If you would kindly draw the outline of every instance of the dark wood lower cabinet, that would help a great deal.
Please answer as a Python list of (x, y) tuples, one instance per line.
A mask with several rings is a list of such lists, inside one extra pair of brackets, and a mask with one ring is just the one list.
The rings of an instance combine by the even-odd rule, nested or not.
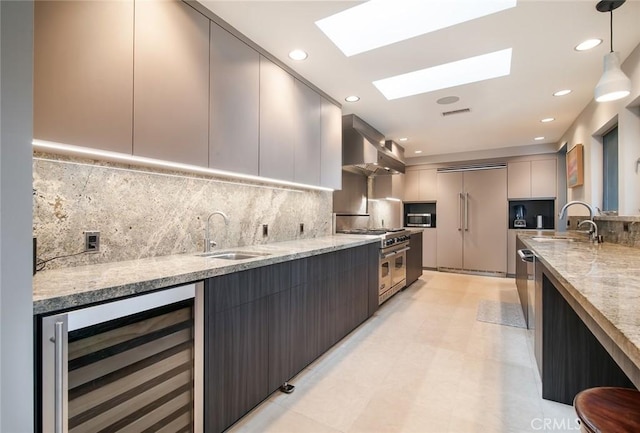
[(584, 389), (601, 386), (610, 386), (634, 388), (633, 384), (558, 289), (559, 285), (543, 266), (537, 261), (536, 278), (537, 290), (541, 290), (539, 301), (542, 309), (536, 312), (536, 325), (535, 332), (536, 356), (541, 372), (543, 398), (571, 405), (576, 394)]
[(411, 233), (410, 238), (409, 249), (406, 254), (406, 286), (408, 286), (419, 279), (422, 274), (423, 253), (423, 249), (422, 245), (423, 241), (423, 232)]
[[(369, 317), (377, 308), (377, 286), (378, 244), (370, 244), (284, 263), (249, 270), (210, 279), (205, 283), (204, 340), (204, 432), (220, 432), (227, 428), (294, 376)], [(375, 307), (370, 303), (374, 291), (376, 295)]]

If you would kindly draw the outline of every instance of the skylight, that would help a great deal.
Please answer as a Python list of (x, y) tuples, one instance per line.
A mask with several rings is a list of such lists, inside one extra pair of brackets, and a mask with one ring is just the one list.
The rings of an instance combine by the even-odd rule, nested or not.
[(476, 82), (509, 75), (511, 63), (512, 48), (502, 50), (412, 72), (375, 81), (373, 83), (384, 96), (389, 100), (395, 99)]
[(315, 22), (316, 24), (339, 49), (348, 57), (468, 21), (505, 10), (516, 6), (516, 0), (450, 0), (437, 2), (424, 0), (371, 0)]

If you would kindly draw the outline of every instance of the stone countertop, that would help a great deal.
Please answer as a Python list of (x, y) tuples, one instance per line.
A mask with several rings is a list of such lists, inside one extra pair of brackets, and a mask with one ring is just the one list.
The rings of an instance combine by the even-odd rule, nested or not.
[[(594, 244), (586, 240), (586, 234), (568, 231), (561, 233), (519, 233), (518, 235), (527, 247), (535, 251), (539, 260), (563, 286), (632, 362), (640, 369), (640, 249), (610, 243)], [(554, 241), (534, 239), (548, 237), (565, 237), (575, 241), (560, 240)]]
[(416, 233), (420, 233), (424, 232), (425, 228), (413, 227), (405, 227), (403, 228), (411, 233), (411, 234)]
[(66, 268), (38, 272), (33, 278), (33, 314), (44, 314), (72, 309), (168, 287), (190, 283), (221, 275), (363, 245), (380, 241), (379, 236), (338, 234), (331, 236), (228, 249), (235, 251), (253, 251), (270, 254), (265, 256), (242, 260), (229, 260), (199, 257), (193, 253)]

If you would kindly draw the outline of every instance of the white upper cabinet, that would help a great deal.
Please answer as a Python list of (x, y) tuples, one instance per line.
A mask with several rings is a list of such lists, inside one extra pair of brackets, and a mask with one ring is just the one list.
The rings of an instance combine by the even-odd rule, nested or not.
[(557, 180), (556, 159), (509, 162), (507, 167), (508, 169), (508, 199), (533, 198), (555, 198), (557, 194)]
[(134, 120), (133, 151), (135, 155), (208, 167), (209, 99), (209, 19), (181, 1), (135, 1), (134, 64)]
[(260, 145), (259, 166), (259, 172), (261, 176), (281, 180), (294, 181), (294, 142), (295, 138), (294, 127), (294, 116), (295, 84), (293, 76), (261, 55), (260, 60), (260, 118), (259, 141)]
[(330, 102), (326, 99), (322, 97), (321, 102), (321, 161), (320, 165), (321, 171), (320, 184), (321, 186), (338, 190), (342, 188), (342, 111), (340, 107)]
[(132, 150), (133, 51), (134, 6), (132, 1), (107, 2), (67, 1), (36, 1), (34, 5), (34, 134), (34, 138), (62, 143), (130, 154)]
[(320, 185), (321, 171), (321, 96), (299, 80), (295, 80), (293, 107), (293, 115), (297, 117), (293, 124), (294, 130), (294, 181), (305, 184), (314, 185)]
[(211, 51), (210, 64), (210, 119), (209, 142), (209, 167), (229, 171), (254, 175), (259, 175), (259, 126), (260, 58), (259, 53), (212, 21), (210, 47)]
[(550, 198), (555, 198), (557, 195), (557, 159), (549, 159), (547, 160), (539, 160), (531, 161), (531, 197)]
[(405, 174), (404, 201), (410, 202), (431, 201), (436, 201), (437, 197), (437, 169), (422, 169), (420, 170), (407, 170)]
[(305, 82), (267, 58), (258, 48), (214, 22), (185, 2), (176, 0), (116, 1), (39, 1), (34, 7), (34, 138), (246, 174), (316, 186), (340, 189), (342, 180), (342, 109)]
[(507, 167), (508, 189), (508, 198), (531, 198), (531, 161), (522, 161), (520, 162), (510, 162)]

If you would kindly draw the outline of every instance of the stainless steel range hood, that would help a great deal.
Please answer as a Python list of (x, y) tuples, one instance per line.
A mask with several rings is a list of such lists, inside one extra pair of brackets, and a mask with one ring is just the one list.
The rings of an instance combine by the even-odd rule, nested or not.
[(352, 114), (343, 116), (343, 169), (355, 173), (367, 176), (388, 175), (405, 173), (405, 165), (398, 148), (393, 148), (394, 143), (384, 140), (384, 136), (357, 116)]

